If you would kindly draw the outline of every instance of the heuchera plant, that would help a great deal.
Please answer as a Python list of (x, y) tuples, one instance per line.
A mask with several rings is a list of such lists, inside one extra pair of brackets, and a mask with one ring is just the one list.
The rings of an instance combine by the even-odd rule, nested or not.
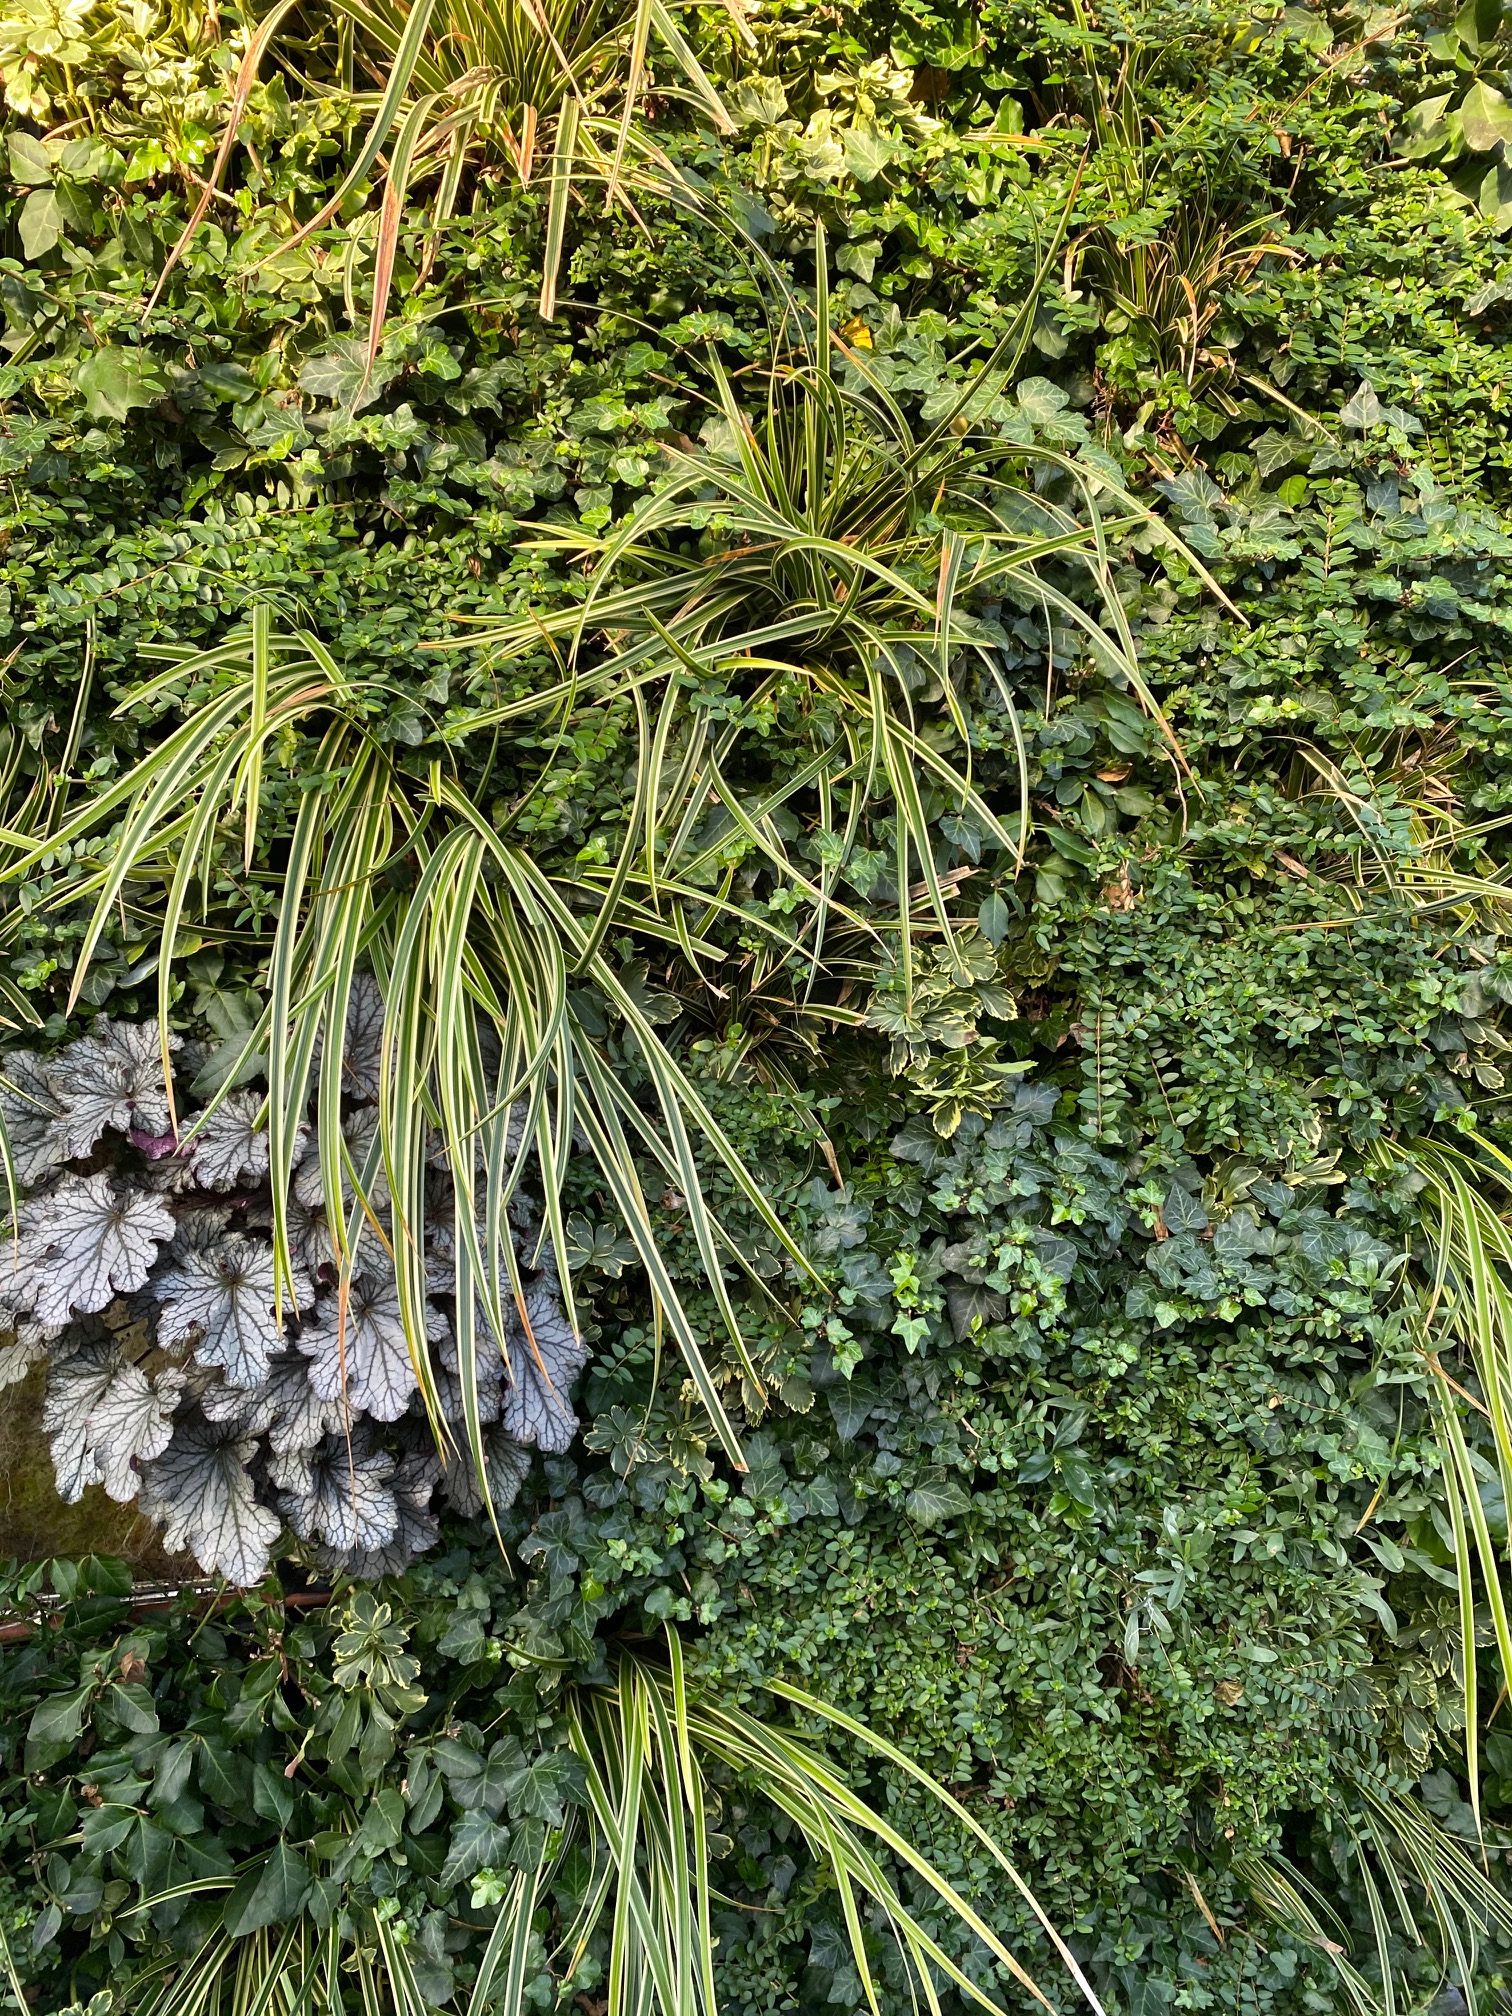
[[(71, 1503), (95, 1483), (119, 1502), (136, 1500), (172, 1550), (192, 1553), (204, 1569), (244, 1586), (262, 1577), (286, 1528), (322, 1569), (372, 1575), (401, 1569), (437, 1538), (437, 1501), (467, 1516), (485, 1503), (462, 1436), (462, 1369), (440, 1270), (426, 1316), (444, 1418), (427, 1419), (396, 1293), (385, 1187), (374, 1184), (372, 1220), (359, 1226), (344, 1279), (324, 1211), (313, 1123), (295, 1181), (296, 1300), (281, 1307), (276, 1290), (261, 1092), (239, 1086), (202, 1111), (170, 1103), (157, 1025), (100, 1022), (49, 1058), (26, 1050), (7, 1057), (0, 1101), (17, 1197), (0, 1297), (11, 1339), (0, 1344), (0, 1386), (21, 1380), (41, 1360), (48, 1366), (44, 1414), (59, 1492)], [(530, 1448), (565, 1451), (578, 1427), (569, 1392), (587, 1356), (564, 1313), (551, 1265), (529, 1266), (530, 1204), (517, 1198), (513, 1209), (522, 1287), (502, 1350), (480, 1310), (475, 1372), (490, 1498), (502, 1511), (527, 1475)], [(370, 982), (357, 1001), (348, 1033), (344, 1131), (354, 1164), (362, 1165), (373, 1138), (381, 1014)], [(427, 1245), (444, 1256), (452, 1226), (452, 1182), (437, 1159)]]

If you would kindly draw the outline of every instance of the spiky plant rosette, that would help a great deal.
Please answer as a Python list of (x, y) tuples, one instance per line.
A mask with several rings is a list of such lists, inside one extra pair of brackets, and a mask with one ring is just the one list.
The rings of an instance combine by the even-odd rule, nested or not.
[[(191, 1553), (204, 1570), (245, 1586), (261, 1578), (286, 1535), (322, 1569), (368, 1576), (398, 1570), (434, 1543), (443, 1506), (465, 1516), (508, 1508), (528, 1473), (531, 1447), (560, 1453), (577, 1431), (569, 1393), (587, 1355), (563, 1309), (550, 1259), (532, 1267), (531, 1206), (518, 1194), (511, 1205), (521, 1290), (501, 1346), (481, 1309), (472, 1325), (474, 1364), (463, 1366), (456, 1341), (455, 1276), (441, 1262), (453, 1233), (454, 1185), (439, 1153), (427, 1175), (432, 1267), (423, 1347), (406, 1333), (395, 1276), (390, 1215), (381, 1174), (371, 1177), (344, 1265), (327, 1221), (315, 1124), (304, 1131), (292, 1189), (293, 1294), (275, 1269), (263, 1091), (243, 1084), (198, 1110), (170, 1099), (157, 1025), (101, 1021), (48, 1058), (22, 1049), (4, 1058), (0, 1094), (15, 1200), (0, 1288), (7, 1340), (0, 1343), (0, 1386), (47, 1364), (43, 1417), (60, 1495), (74, 1503), (91, 1484), (142, 1508), (171, 1550)], [(381, 1016), (376, 987), (359, 982), (346, 1035), (341, 1151), (359, 1170), (373, 1160)], [(475, 1394), (485, 1457), (481, 1475), (463, 1440), (464, 1386)], [(192, 1058), (173, 1038), (177, 1076)]]

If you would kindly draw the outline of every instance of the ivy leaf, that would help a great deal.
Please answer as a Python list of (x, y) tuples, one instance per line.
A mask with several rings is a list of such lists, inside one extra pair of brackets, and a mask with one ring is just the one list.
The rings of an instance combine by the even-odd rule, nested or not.
[(248, 1871), (237, 1884), (224, 1905), (223, 1920), (226, 1929), (235, 1938), (275, 1924), (284, 1928), (300, 1909), (312, 1885), (312, 1874), (302, 1857), (283, 1840), (276, 1843), (260, 1866)]
[(300, 388), (311, 396), (357, 412), (373, 402), (398, 368), (380, 357), (369, 366), (366, 344), (358, 337), (341, 337), (310, 357), (303, 365), (299, 379)]
[(453, 1830), (447, 1855), (441, 1871), (440, 1881), (443, 1887), (454, 1885), (483, 1869), (501, 1866), (506, 1857), (510, 1839), (510, 1828), (480, 1811), (464, 1813)]
[(1344, 426), (1368, 432), (1380, 423), (1382, 409), (1378, 395), (1369, 381), (1362, 381), (1355, 393), (1340, 410), (1339, 419)]
[(828, 1395), (829, 1407), (838, 1432), (844, 1441), (852, 1441), (864, 1427), (876, 1403), (877, 1395), (874, 1388), (858, 1379), (846, 1384), (841, 1384), (831, 1388)]
[(1449, 137), (1448, 117), (1453, 97), (1452, 92), (1421, 99), (1408, 113), (1398, 141), (1399, 150), (1409, 159), (1420, 158), (1436, 151), (1446, 143)]
[(67, 1323), (74, 1313), (101, 1311), (116, 1295), (133, 1293), (144, 1285), (160, 1245), (174, 1236), (174, 1219), (159, 1199), (139, 1191), (118, 1190), (104, 1171), (91, 1176), (65, 1178), (43, 1203), (35, 1218), (24, 1229), (22, 1250), (33, 1314), (43, 1323)]
[(989, 944), (996, 948), (1002, 943), (1010, 928), (1011, 918), (1008, 906), (1001, 894), (994, 892), (983, 900), (978, 911), (978, 927)]
[(269, 1167), (268, 1135), (256, 1126), (263, 1102), (257, 1094), (236, 1091), (208, 1114), (186, 1123), (193, 1178), (201, 1187), (217, 1191), (231, 1190), (243, 1182), (255, 1182), (266, 1175)]
[(1209, 1226), (1209, 1216), (1200, 1199), (1180, 1184), (1172, 1183), (1168, 1188), (1161, 1215), (1167, 1231), (1173, 1236), (1183, 1233), (1199, 1233)]
[[(396, 1282), (391, 1274), (382, 1278), (361, 1271), (351, 1278), (343, 1317), (340, 1297), (328, 1297), (317, 1320), (306, 1328), (298, 1340), (300, 1350), (311, 1360), (311, 1381), (318, 1396), (329, 1401), (344, 1398), (350, 1407), (387, 1423), (400, 1419), (418, 1387), (402, 1320)], [(444, 1335), (444, 1319), (431, 1311), (433, 1341)]]
[(17, 1051), (7, 1056), (0, 1072), (0, 1119), (3, 1123), (15, 1180), (22, 1187), (30, 1189), (69, 1160), (68, 1133), (61, 1105), (49, 1085), (42, 1061), (31, 1051)]
[(909, 1517), (921, 1525), (930, 1526), (970, 1510), (971, 1499), (960, 1484), (938, 1472), (931, 1471), (925, 1474), (905, 1498), (905, 1509)]
[(448, 1738), (435, 1745), (435, 1760), (445, 1774), (450, 1795), (465, 1812), (478, 1811), (494, 1819), (502, 1812), (507, 1796), (509, 1770), (504, 1741), (496, 1743), (485, 1758), (466, 1743)]
[(504, 1392), (502, 1425), (519, 1443), (532, 1444), (548, 1453), (563, 1453), (569, 1448), (579, 1423), (570, 1403), (571, 1385), (587, 1361), (587, 1352), (568, 1321), (549, 1277), (544, 1277), (525, 1294), (525, 1312), (529, 1327), (528, 1336), (516, 1326), (510, 1352), (510, 1381)]
[(237, 1435), (235, 1429), (209, 1423), (196, 1413), (179, 1422), (166, 1452), (144, 1467), (141, 1498), (144, 1511), (161, 1525), (163, 1542), (168, 1551), (190, 1550), (207, 1573), (224, 1575), (234, 1586), (249, 1586), (266, 1573), (272, 1549), (280, 1534), (278, 1515), (257, 1504), (248, 1465), (257, 1444)]
[(1461, 128), (1465, 142), (1473, 151), (1484, 152), (1512, 138), (1512, 107), (1502, 93), (1483, 79), (1478, 79), (1469, 89), (1459, 109)]
[(35, 261), (53, 249), (63, 237), (63, 213), (58, 193), (53, 187), (33, 189), (22, 204), (18, 220), (18, 230), (24, 256), (28, 261)]
[(340, 1552), (377, 1551), (393, 1538), (399, 1527), (399, 1506), (389, 1485), (394, 1469), (393, 1457), (382, 1451), (357, 1452), (341, 1437), (331, 1437), (309, 1463), (300, 1485), (284, 1492), (279, 1501), (287, 1521), (301, 1540), (322, 1542)]
[(1022, 381), (1014, 390), (1020, 410), (1031, 423), (1052, 424), (1060, 418), (1069, 405), (1069, 395), (1066, 390), (1042, 376), (1034, 376)]
[(569, 1751), (559, 1749), (526, 1754), (517, 1738), (510, 1736), (495, 1746), (490, 1755), (490, 1771), (497, 1769), (502, 1782), (507, 1807), (513, 1819), (539, 1819), (552, 1828), (563, 1825), (566, 1804), (582, 1788), (581, 1767)]
[(266, 1378), (272, 1358), (284, 1348), (283, 1324), (275, 1311), (276, 1276), (272, 1245), (239, 1237), (227, 1237), (203, 1250), (189, 1252), (164, 1274), (159, 1285), (159, 1341), (167, 1346), (194, 1341), (194, 1355), (201, 1364), (222, 1369), (232, 1387), (254, 1388)]
[(16, 183), (29, 187), (49, 185), (53, 178), (52, 162), (44, 143), (34, 135), (18, 131), (8, 135), (8, 146), (10, 177)]
[(164, 392), (164, 383), (156, 360), (144, 350), (105, 346), (90, 353), (79, 366), (76, 385), (84, 397), (86, 409), (91, 417), (124, 420), (131, 409), (153, 403)]

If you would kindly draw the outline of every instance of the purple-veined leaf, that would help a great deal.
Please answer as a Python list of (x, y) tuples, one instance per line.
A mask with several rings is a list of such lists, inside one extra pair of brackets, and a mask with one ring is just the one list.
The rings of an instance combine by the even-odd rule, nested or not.
[(4, 1127), (15, 1183), (22, 1189), (32, 1188), (68, 1161), (68, 1133), (61, 1104), (49, 1085), (42, 1061), (33, 1052), (17, 1050), (0, 1061), (0, 1121)]
[(384, 1451), (333, 1435), (302, 1464), (303, 1472), (278, 1500), (287, 1522), (300, 1539), (322, 1543), (342, 1553), (380, 1549), (395, 1536), (399, 1525), (399, 1505), (389, 1484), (394, 1472), (394, 1458)]
[[(530, 1452), (502, 1428), (494, 1428), (482, 1438), (486, 1472), (494, 1510), (500, 1514), (513, 1504), (528, 1474), (531, 1460)], [(475, 1518), (484, 1512), (484, 1499), (477, 1473), (463, 1437), (457, 1436), (460, 1455), (453, 1455), (447, 1465), (442, 1486), (445, 1503), (462, 1517)]]
[(258, 1504), (248, 1465), (257, 1447), (252, 1439), (239, 1436), (233, 1427), (211, 1424), (195, 1411), (179, 1421), (164, 1453), (143, 1467), (141, 1499), (144, 1511), (161, 1525), (164, 1544), (170, 1551), (191, 1551), (206, 1573), (219, 1574), (237, 1586), (248, 1586), (263, 1577), (282, 1526), (276, 1513)]
[(174, 1236), (174, 1220), (164, 1204), (153, 1196), (113, 1185), (107, 1173), (63, 1178), (44, 1200), (38, 1200), (23, 1216), (21, 1262), (27, 1277), (23, 1290), (38, 1321), (65, 1324), (73, 1314), (103, 1310), (116, 1294), (129, 1294), (143, 1287), (161, 1245)]
[(114, 1023), (103, 1017), (87, 1036), (58, 1053), (46, 1066), (46, 1079), (62, 1111), (62, 1122), (70, 1156), (87, 1156), (107, 1129), (126, 1135), (134, 1128), (157, 1138), (170, 1132), (170, 1109), (164, 1079), (159, 1033), (155, 1024)]
[(567, 1319), (550, 1276), (544, 1276), (525, 1291), (525, 1312), (531, 1329), (528, 1338), (518, 1324), (512, 1325), (509, 1374), (503, 1397), (502, 1425), (516, 1440), (555, 1454), (567, 1451), (579, 1424), (570, 1400), (571, 1386), (587, 1361), (587, 1352)]
[(235, 1425), (243, 1434), (266, 1439), (274, 1457), (283, 1458), (316, 1448), (327, 1436), (344, 1428), (347, 1414), (340, 1400), (322, 1400), (311, 1385), (309, 1363), (298, 1351), (287, 1350), (272, 1360), (261, 1384), (246, 1390), (222, 1382), (208, 1388), (200, 1404), (208, 1420)]
[[(358, 1272), (350, 1282), (344, 1317), (339, 1296), (324, 1298), (314, 1321), (303, 1330), (298, 1340), (300, 1350), (311, 1360), (311, 1382), (320, 1397), (333, 1400), (344, 1396), (351, 1408), (387, 1423), (401, 1418), (418, 1386), (404, 1329), (396, 1284), (391, 1273)], [(441, 1341), (445, 1322), (436, 1311), (428, 1311), (430, 1341)]]
[(268, 1134), (256, 1126), (264, 1101), (255, 1093), (240, 1091), (231, 1093), (207, 1117), (185, 1120), (185, 1133), (192, 1136), (185, 1145), (195, 1183), (211, 1191), (228, 1191), (243, 1183), (260, 1181), (269, 1172)]
[(284, 1348), (283, 1325), (275, 1311), (275, 1269), (271, 1245), (232, 1235), (203, 1250), (188, 1252), (164, 1274), (157, 1288), (160, 1302), (159, 1340), (167, 1346), (191, 1342), (198, 1362), (224, 1371), (230, 1385), (251, 1388), (265, 1379), (272, 1358)]

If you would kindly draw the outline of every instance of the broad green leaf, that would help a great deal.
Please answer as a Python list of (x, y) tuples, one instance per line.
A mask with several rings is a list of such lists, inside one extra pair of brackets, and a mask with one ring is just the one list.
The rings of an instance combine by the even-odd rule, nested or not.
[(933, 1525), (968, 1511), (971, 1505), (971, 1497), (958, 1481), (937, 1473), (930, 1473), (923, 1477), (905, 1496), (905, 1510), (910, 1518), (922, 1525)]
[(34, 1710), (27, 1729), (25, 1752), (25, 1768), (28, 1773), (44, 1771), (70, 1754), (77, 1745), (82, 1734), (85, 1709), (90, 1699), (91, 1688), (84, 1686), (69, 1693), (46, 1697)]
[(124, 420), (132, 409), (153, 403), (163, 393), (164, 383), (157, 362), (147, 351), (108, 346), (90, 352), (78, 367), (77, 380), (79, 390), (84, 394), (87, 411), (94, 417)]
[(21, 207), (18, 224), (23, 253), (28, 260), (39, 259), (55, 247), (63, 236), (64, 221), (62, 209), (57, 193), (50, 188), (32, 190)]
[(1467, 0), (1453, 20), (1453, 31), (1468, 48), (1477, 53), (1496, 38), (1502, 20), (1502, 0)]
[(24, 186), (42, 186), (50, 184), (53, 178), (52, 162), (47, 148), (41, 140), (29, 133), (17, 131), (8, 136), (9, 163), (12, 180)]
[(1465, 142), (1474, 151), (1483, 152), (1512, 138), (1512, 106), (1502, 93), (1483, 79), (1476, 79), (1460, 105), (1459, 114)]
[(297, 1913), (312, 1885), (311, 1871), (301, 1855), (284, 1841), (278, 1841), (268, 1854), (265, 1861), (244, 1873), (224, 1905), (223, 1918), (224, 1927), (234, 1937), (241, 1937), (265, 1927), (284, 1925)]

